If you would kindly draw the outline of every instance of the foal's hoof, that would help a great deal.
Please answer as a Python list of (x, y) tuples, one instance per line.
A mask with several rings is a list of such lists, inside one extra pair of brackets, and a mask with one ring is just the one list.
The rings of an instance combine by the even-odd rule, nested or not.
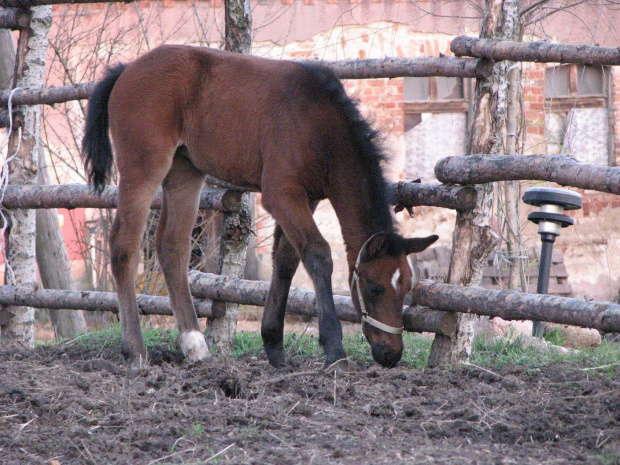
[(347, 371), (349, 366), (348, 360), (346, 358), (342, 358), (333, 362), (326, 362), (323, 367), (323, 370), (327, 372), (336, 371)]
[(133, 357), (132, 356), (128, 357), (128, 362), (129, 370), (138, 372), (147, 369), (149, 365), (149, 361), (147, 357), (143, 357), (142, 355), (138, 355)]
[(281, 349), (270, 349), (265, 347), (268, 358), (269, 364), (275, 368), (281, 367), (285, 365), (286, 359), (284, 351)]
[(149, 361), (145, 350), (132, 350), (131, 348), (127, 348), (122, 342), (121, 345), (121, 352), (125, 359), (130, 369), (135, 369), (139, 370), (148, 366)]
[(193, 363), (211, 358), (212, 356), (208, 348), (203, 334), (200, 331), (195, 330), (179, 334), (179, 345), (183, 354), (189, 362)]

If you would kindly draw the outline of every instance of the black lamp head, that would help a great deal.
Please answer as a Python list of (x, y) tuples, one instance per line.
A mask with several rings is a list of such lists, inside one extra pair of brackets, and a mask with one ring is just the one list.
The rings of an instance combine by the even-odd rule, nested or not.
[(573, 219), (563, 213), (566, 210), (574, 210), (582, 208), (582, 196), (578, 193), (563, 189), (544, 187), (535, 187), (527, 190), (523, 196), (523, 201), (530, 205), (541, 207), (541, 211), (528, 214), (528, 219), (539, 225), (539, 234), (551, 234), (556, 236), (560, 234), (561, 229), (574, 224)]
[(581, 194), (564, 189), (545, 187), (534, 187), (528, 189), (523, 196), (523, 201), (527, 204), (540, 207), (543, 205), (554, 205), (562, 207), (565, 210), (576, 210), (582, 208), (582, 198)]

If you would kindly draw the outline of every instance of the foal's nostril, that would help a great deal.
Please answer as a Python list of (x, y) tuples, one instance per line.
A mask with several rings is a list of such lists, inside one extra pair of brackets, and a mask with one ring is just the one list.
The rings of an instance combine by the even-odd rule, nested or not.
[(403, 350), (395, 350), (390, 346), (386, 344), (376, 344), (371, 346), (372, 355), (374, 360), (381, 365), (385, 367), (390, 368), (396, 365), (401, 358)]

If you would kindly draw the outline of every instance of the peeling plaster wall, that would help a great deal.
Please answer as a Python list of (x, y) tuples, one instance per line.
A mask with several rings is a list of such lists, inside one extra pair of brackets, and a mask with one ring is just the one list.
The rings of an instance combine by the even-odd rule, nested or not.
[(608, 164), (609, 157), (607, 147), (608, 130), (607, 113), (607, 109), (603, 108), (577, 108), (570, 111), (568, 116), (567, 129), (564, 140), (562, 153), (566, 153), (585, 163), (604, 165)]
[(413, 179), (419, 178), (424, 182), (437, 182), (434, 172), (434, 166), (440, 159), (449, 156), (464, 155), (467, 117), (465, 113), (441, 113), (437, 114), (423, 113), (421, 122), (405, 133), (406, 155), (406, 179)]

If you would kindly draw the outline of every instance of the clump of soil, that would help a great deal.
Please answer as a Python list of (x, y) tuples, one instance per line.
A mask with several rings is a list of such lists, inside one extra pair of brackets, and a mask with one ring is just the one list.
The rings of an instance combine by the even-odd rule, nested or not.
[(559, 365), (536, 369), (509, 366), (495, 372), (471, 366), (448, 370), (397, 368), (387, 370), (368, 362), (351, 360), (347, 371), (322, 372), (322, 359), (292, 359), (284, 369), (274, 370), (262, 356), (189, 365), (177, 353), (162, 349), (151, 352), (151, 364), (143, 370), (130, 369), (114, 348), (92, 353), (72, 346), (41, 347), (32, 352), (0, 351), (0, 464), (200, 463), (273, 464), (350, 464), (417, 463), (470, 464), (620, 463), (620, 383), (595, 371)]

